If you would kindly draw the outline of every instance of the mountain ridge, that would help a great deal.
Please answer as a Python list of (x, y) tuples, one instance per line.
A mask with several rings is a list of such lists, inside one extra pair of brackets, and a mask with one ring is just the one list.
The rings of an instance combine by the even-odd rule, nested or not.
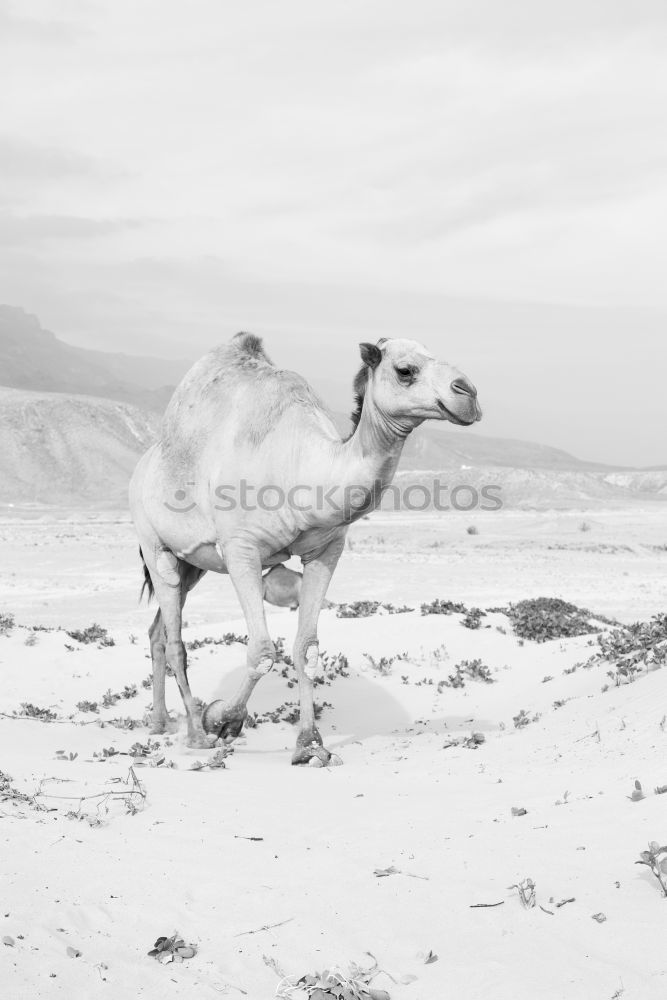
[(100, 352), (70, 345), (42, 326), (36, 317), (17, 307), (0, 305), (0, 383), (5, 386), (33, 391), (73, 393), (120, 400), (157, 412), (164, 409), (173, 391), (173, 385), (187, 369), (189, 362), (171, 362), (158, 359)]
[[(158, 433), (160, 418), (176, 384), (191, 364), (187, 360), (175, 361), (91, 350), (70, 345), (42, 327), (38, 319), (18, 307), (0, 305), (0, 381), (6, 388), (0, 387), (0, 500), (7, 502), (100, 502), (111, 495), (124, 503), (126, 486), (137, 459)], [(580, 496), (597, 501), (667, 496), (667, 466), (654, 466), (644, 469), (582, 460), (561, 449), (512, 438), (499, 438), (428, 422), (416, 430), (405, 444), (398, 475), (420, 481), (430, 474), (447, 473), (479, 482), (499, 480), (507, 483), (515, 503), (522, 503), (531, 496), (540, 504)], [(341, 436), (346, 437), (352, 429), (349, 417), (339, 412), (330, 413)]]

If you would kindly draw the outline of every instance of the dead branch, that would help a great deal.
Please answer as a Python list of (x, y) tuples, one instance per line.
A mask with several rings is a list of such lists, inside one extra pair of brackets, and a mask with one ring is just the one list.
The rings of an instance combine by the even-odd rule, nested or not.
[(277, 923), (268, 925), (264, 925), (256, 929), (238, 933), (235, 937), (251, 935), (256, 933), (263, 932), (280, 927), (294, 920), (296, 918), (289, 918), (285, 920)]

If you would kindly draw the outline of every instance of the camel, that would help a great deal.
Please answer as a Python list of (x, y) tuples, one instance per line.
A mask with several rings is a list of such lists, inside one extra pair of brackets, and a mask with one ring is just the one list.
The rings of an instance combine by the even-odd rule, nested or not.
[[(405, 339), (385, 339), (360, 345), (362, 365), (354, 381), (355, 403), (352, 435), (343, 440), (323, 405), (301, 375), (274, 367), (257, 336), (242, 332), (195, 363), (175, 391), (164, 416), (160, 440), (141, 457), (130, 484), (130, 506), (138, 537), (149, 599), (154, 594), (160, 607), (149, 630), (153, 675), (152, 733), (163, 733), (169, 722), (165, 700), (165, 676), (167, 663), (175, 675), (185, 708), (190, 746), (212, 746), (218, 739), (228, 744), (240, 734), (247, 715), (247, 702), (258, 681), (274, 667), (277, 653), (268, 631), (263, 599), (263, 571), (298, 556), (303, 564), (297, 630), (293, 653), (298, 682), (301, 719), (292, 764), (327, 764), (331, 757), (315, 724), (312, 685), (319, 672), (318, 618), (350, 524), (379, 505), (383, 489), (392, 482), (406, 437), (427, 418), (467, 426), (482, 418), (475, 387), (459, 370), (435, 359), (420, 343)], [(207, 571), (229, 574), (248, 626), (247, 673), (231, 702), (215, 701), (199, 711), (189, 685), (185, 649), (181, 635), (183, 607), (188, 593)]]

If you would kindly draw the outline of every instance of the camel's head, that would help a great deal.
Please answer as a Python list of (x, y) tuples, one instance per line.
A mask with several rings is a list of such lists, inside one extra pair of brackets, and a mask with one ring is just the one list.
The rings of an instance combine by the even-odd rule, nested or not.
[(391, 420), (414, 425), (426, 419), (440, 419), (467, 426), (481, 419), (482, 413), (477, 400), (477, 390), (465, 375), (447, 363), (438, 361), (418, 342), (405, 339), (380, 339), (377, 344), (360, 343), (361, 356), (364, 364), (355, 381), (355, 391), (360, 405), (366, 393), (370, 393), (374, 406)]

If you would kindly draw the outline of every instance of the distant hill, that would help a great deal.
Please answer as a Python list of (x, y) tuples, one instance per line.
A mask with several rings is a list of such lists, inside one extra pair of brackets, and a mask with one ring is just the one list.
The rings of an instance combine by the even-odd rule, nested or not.
[[(585, 462), (564, 451), (552, 447), (519, 440), (489, 437), (463, 429), (453, 429), (446, 423), (425, 423), (408, 438), (401, 457), (400, 470), (418, 470), (457, 469), (467, 465), (472, 467), (493, 466), (516, 468), (587, 471), (601, 472), (618, 468), (595, 463)], [(334, 419), (339, 432), (345, 437), (351, 432), (350, 418), (336, 412)]]
[(93, 351), (69, 345), (41, 326), (37, 318), (16, 307), (0, 305), (0, 385), (30, 390), (83, 394), (121, 400), (159, 413), (164, 409), (176, 384), (190, 365), (185, 361), (170, 361)]
[[(457, 470), (444, 469), (437, 472), (399, 469), (395, 482), (399, 487), (419, 484), (432, 493), (434, 475), (448, 488), (441, 496), (441, 502), (446, 504), (456, 497), (455, 509), (465, 510), (472, 506), (473, 489), (483, 503), (485, 495), (481, 492), (485, 487), (494, 486), (493, 497), (499, 497), (504, 509), (522, 510), (621, 508), (667, 501), (667, 469), (659, 477), (647, 480), (642, 472), (626, 473), (620, 481), (611, 473), (571, 469), (521, 468), (496, 465), (492, 466), (464, 466)], [(423, 492), (412, 493), (412, 500), (418, 510)], [(383, 505), (392, 510), (391, 497)], [(455, 487), (467, 487), (454, 493)]]
[[(20, 309), (0, 305), (0, 502), (59, 504), (107, 503), (125, 506), (127, 483), (137, 459), (157, 435), (160, 417), (176, 384), (190, 363), (101, 352), (73, 347), (40, 326), (39, 320)], [(585, 462), (561, 450), (529, 442), (489, 437), (445, 424), (425, 423), (407, 441), (399, 468), (399, 482), (427, 484), (435, 473), (450, 484), (500, 485), (505, 506), (534, 508), (611, 505), (667, 500), (667, 468), (629, 469)], [(352, 428), (348, 416), (333, 414), (340, 435), (347, 436)]]
[[(159, 434), (159, 414), (122, 401), (64, 393), (35, 392), (0, 387), (0, 503), (20, 506), (33, 503), (60, 506), (92, 504), (125, 507), (129, 478), (139, 457)], [(525, 443), (483, 438), (438, 427), (415, 431), (415, 453), (400, 465), (396, 482), (404, 486), (418, 483), (428, 486), (435, 474), (450, 487), (464, 483), (480, 491), (483, 485), (499, 485), (504, 507), (512, 508), (623, 506), (640, 501), (667, 500), (667, 470), (607, 470), (603, 467), (591, 468), (560, 452)], [(427, 468), (411, 468), (411, 461), (419, 461), (422, 454), (427, 456)], [(435, 439), (422, 448), (419, 438), (433, 434)]]
[(139, 456), (155, 438), (159, 421), (156, 415), (123, 402), (57, 393), (39, 393), (0, 387), (0, 502), (8, 504), (37, 503), (55, 505), (90, 502), (126, 506), (128, 481)]

